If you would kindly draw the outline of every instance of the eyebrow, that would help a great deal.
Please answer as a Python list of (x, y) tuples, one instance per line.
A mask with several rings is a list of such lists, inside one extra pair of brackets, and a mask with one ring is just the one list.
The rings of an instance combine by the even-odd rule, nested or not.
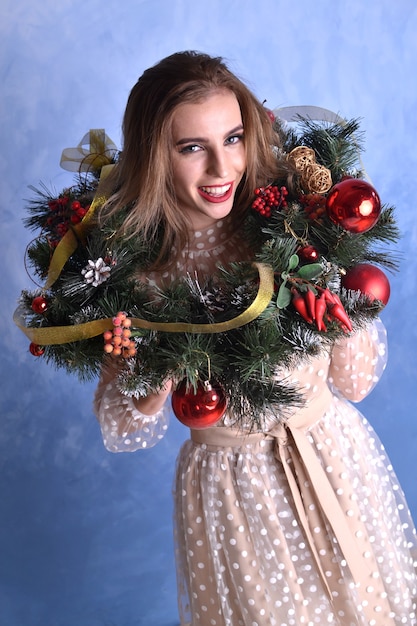
[[(175, 145), (181, 145), (196, 142), (206, 143), (208, 140), (207, 138), (199, 137), (192, 137), (188, 138), (183, 138), (178, 141)], [(225, 138), (230, 136), (237, 132), (244, 130), (243, 124), (239, 124), (239, 125), (232, 129), (228, 132), (225, 134)]]

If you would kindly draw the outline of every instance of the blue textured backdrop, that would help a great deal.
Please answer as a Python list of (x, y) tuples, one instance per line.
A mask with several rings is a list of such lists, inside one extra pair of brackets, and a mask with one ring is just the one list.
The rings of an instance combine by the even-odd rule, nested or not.
[(174, 626), (177, 621), (171, 522), (171, 486), (176, 453), (187, 432), (174, 420), (165, 440), (152, 450), (130, 455), (111, 455), (104, 450), (91, 409), (92, 384), (80, 385), (76, 379), (52, 370), (28, 353), (26, 339), (10, 320), (20, 289), (31, 286), (23, 265), (23, 252), (32, 235), (22, 226), (24, 199), (31, 195), (27, 187), (42, 182), (59, 190), (73, 179), (58, 166), (62, 148), (76, 145), (88, 129), (103, 127), (120, 146), (120, 123), (128, 92), (144, 68), (176, 50), (195, 48), (226, 57), (233, 68), (270, 107), (309, 104), (323, 106), (348, 117), (362, 117), (366, 138), (365, 166), (384, 202), (396, 204), (403, 233), (401, 273), (391, 279), (393, 294), (383, 317), (390, 336), (390, 361), (383, 380), (362, 407), (387, 447), (413, 510), (417, 514), (416, 470), (417, 428), (415, 404), (417, 323), (415, 186), (417, 125), (415, 112), (417, 108), (417, 10), (414, 0), (380, 0), (371, 4), (358, 0), (298, 0), (206, 0), (156, 0), (150, 1), (48, 0), (3, 0), (0, 9), (1, 150), (0, 159), (0, 236), (3, 268), (0, 275), (4, 325), (1, 336), (0, 511), (0, 624), (6, 626)]

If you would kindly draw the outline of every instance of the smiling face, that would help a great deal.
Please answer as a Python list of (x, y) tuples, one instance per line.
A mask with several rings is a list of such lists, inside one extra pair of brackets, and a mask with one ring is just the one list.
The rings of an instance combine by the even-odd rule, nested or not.
[(241, 111), (235, 95), (229, 91), (216, 91), (199, 103), (187, 103), (179, 105), (173, 116), (172, 125), (173, 147), (172, 163), (175, 192), (179, 208), (187, 216), (191, 231), (199, 230), (207, 228), (228, 215), (232, 210), (235, 194), (246, 168), (246, 158)]

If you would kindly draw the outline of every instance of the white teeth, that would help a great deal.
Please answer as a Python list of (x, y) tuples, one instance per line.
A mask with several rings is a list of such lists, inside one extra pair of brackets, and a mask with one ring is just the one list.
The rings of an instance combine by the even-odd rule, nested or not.
[(202, 191), (210, 195), (219, 196), (223, 195), (229, 191), (231, 186), (230, 184), (226, 185), (217, 187), (201, 187)]

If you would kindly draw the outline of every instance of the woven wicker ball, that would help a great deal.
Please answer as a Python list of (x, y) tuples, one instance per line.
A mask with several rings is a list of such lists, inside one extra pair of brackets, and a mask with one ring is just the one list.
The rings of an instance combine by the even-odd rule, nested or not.
[(325, 167), (315, 163), (309, 165), (303, 170), (301, 178), (301, 184), (304, 190), (309, 193), (325, 194), (332, 186), (332, 180), (330, 171)]
[(303, 172), (306, 167), (312, 164), (316, 161), (315, 153), (313, 149), (304, 146), (300, 146), (293, 149), (288, 155), (288, 160), (300, 173)]

